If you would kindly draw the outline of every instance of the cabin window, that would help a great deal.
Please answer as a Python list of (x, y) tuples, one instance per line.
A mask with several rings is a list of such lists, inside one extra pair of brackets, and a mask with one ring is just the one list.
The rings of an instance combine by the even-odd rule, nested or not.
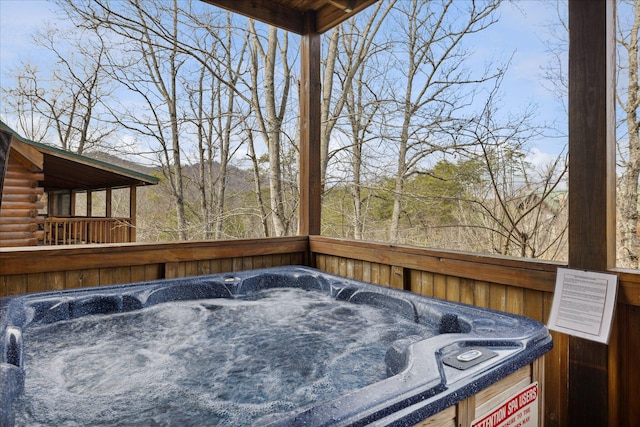
[(49, 211), (50, 215), (55, 216), (71, 216), (71, 195), (70, 191), (66, 190), (67, 191), (57, 191), (52, 194), (49, 201)]

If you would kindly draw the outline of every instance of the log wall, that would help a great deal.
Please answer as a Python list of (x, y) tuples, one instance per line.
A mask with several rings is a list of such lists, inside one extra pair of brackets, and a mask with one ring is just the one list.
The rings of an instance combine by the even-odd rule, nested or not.
[(10, 156), (3, 186), (0, 209), (0, 247), (35, 246), (45, 238), (43, 229), (44, 217), (38, 215), (38, 210), (44, 208), (44, 203), (39, 200), (43, 194), (43, 188), (38, 187), (38, 181), (44, 179), (43, 173), (33, 172), (27, 168), (13, 156)]

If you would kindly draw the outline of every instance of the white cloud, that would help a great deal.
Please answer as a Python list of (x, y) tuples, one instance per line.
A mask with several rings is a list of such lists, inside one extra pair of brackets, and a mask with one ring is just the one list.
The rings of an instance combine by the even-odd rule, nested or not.
[(543, 152), (537, 147), (533, 147), (529, 152), (526, 158), (527, 162), (533, 165), (537, 169), (543, 169), (556, 160), (556, 156), (549, 153)]

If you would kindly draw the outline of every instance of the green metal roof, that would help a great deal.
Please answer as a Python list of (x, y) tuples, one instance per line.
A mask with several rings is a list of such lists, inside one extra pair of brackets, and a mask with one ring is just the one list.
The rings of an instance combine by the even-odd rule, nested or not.
[(44, 172), (45, 176), (44, 187), (46, 191), (60, 189), (90, 190), (144, 185), (154, 185), (159, 182), (159, 178), (130, 169), (95, 159), (56, 147), (26, 139), (9, 127), (4, 122), (0, 121), (0, 127), (10, 133), (18, 140), (33, 147), (44, 155)]

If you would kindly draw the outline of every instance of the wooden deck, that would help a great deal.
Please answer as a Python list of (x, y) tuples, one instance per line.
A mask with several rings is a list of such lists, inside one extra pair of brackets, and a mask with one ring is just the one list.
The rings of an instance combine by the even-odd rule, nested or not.
[[(197, 275), (283, 265), (309, 265), (328, 272), (439, 298), (524, 315), (546, 323), (551, 306), (556, 269), (564, 264), (497, 257), (337, 239), (315, 236), (301, 236), (269, 239), (152, 244), (122, 244), (0, 249), (0, 296), (6, 295)], [(611, 412), (616, 425), (634, 425), (640, 418), (640, 408), (635, 401), (640, 382), (640, 369), (635, 361), (640, 345), (640, 273), (615, 270), (621, 280), (614, 326), (608, 350), (609, 362), (609, 395)], [(554, 348), (545, 358), (545, 426), (567, 426), (568, 372), (568, 336), (553, 332)]]

